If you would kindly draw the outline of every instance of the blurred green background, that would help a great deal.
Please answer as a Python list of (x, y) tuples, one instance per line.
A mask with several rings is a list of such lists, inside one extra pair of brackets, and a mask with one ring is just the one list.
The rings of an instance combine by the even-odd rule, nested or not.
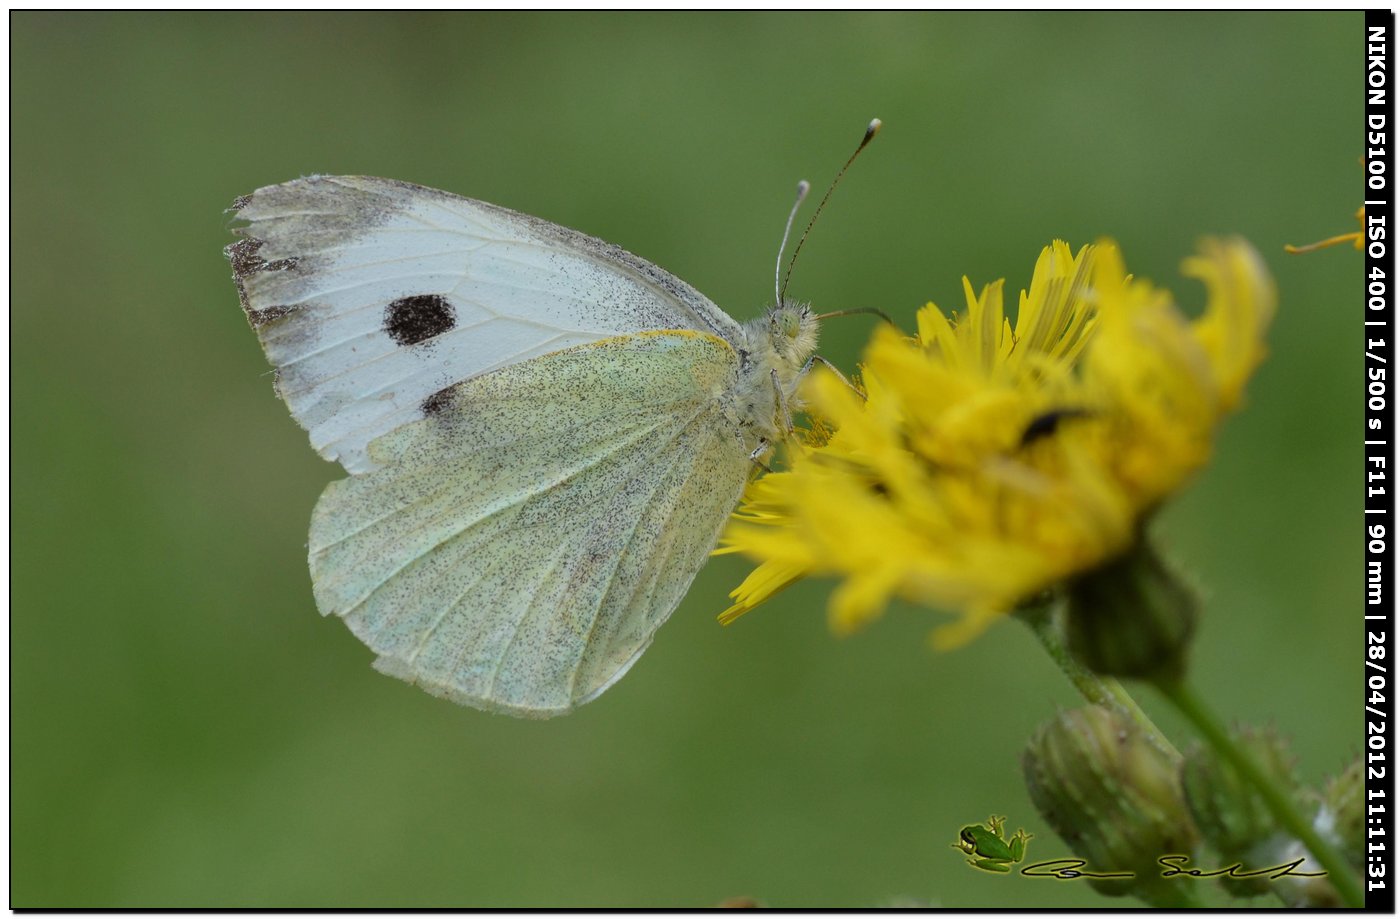
[[(564, 719), (534, 724), (458, 708), (370, 670), (370, 654), (339, 624), (316, 615), (304, 556), (309, 510), (338, 469), (318, 459), (279, 401), (220, 254), (236, 194), (313, 172), (390, 175), (502, 204), (613, 240), (688, 280), (740, 319), (755, 315), (771, 297), (772, 261), (796, 179), (824, 187), (874, 115), (887, 127), (837, 193), (805, 251), (790, 292), (828, 309), (875, 304), (906, 322), (926, 300), (959, 305), (961, 276), (1024, 287), (1041, 245), (1116, 236), (1132, 270), (1203, 302), (1176, 267), (1202, 233), (1239, 232), (1257, 244), (1281, 285), (1281, 312), (1246, 410), (1226, 425), (1214, 463), (1160, 519), (1161, 538), (1205, 587), (1210, 598), (1192, 662), (1195, 680), (1226, 717), (1273, 723), (1295, 739), (1303, 778), (1317, 783), (1360, 749), (1360, 260), (1349, 248), (1290, 258), (1280, 247), (1350, 230), (1361, 195), (1361, 14), (763, 15), (365, 15), (12, 13), (12, 905), (17, 907), (180, 906), (704, 906), (741, 894), (779, 906), (872, 906), (909, 898), (942, 906), (1130, 906), (1077, 884), (978, 873), (950, 848), (960, 826), (999, 812), (1034, 833), (1038, 859), (1070, 854), (1029, 805), (1017, 756), (1033, 727), (1078, 697), (1020, 627), (1005, 622), (962, 651), (935, 655), (924, 640), (937, 614), (903, 606), (858, 638), (834, 640), (823, 623), (829, 583), (804, 583), (728, 630), (713, 621), (748, 566), (730, 557), (712, 561), (641, 664), (601, 700)], [(849, 369), (871, 327), (862, 317), (827, 325), (823, 353)]]

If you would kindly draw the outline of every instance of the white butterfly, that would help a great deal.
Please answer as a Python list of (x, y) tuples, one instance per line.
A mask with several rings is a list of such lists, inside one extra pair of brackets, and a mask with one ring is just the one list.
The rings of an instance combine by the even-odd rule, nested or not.
[(514, 211), (415, 185), (380, 178), (315, 176), (263, 188), (235, 202), (242, 239), (227, 248), (242, 304), (277, 372), (276, 388), (323, 457), (340, 462), (351, 476), (328, 485), (313, 513), (309, 545), (315, 599), (322, 613), (338, 615), (378, 656), (375, 667), (461, 704), (530, 718), (564, 714), (598, 696), (630, 668), (680, 601), (713, 547), (759, 458), (790, 430), (789, 407), (816, 344), (817, 319), (807, 307), (781, 302), (765, 316), (741, 325), (688, 285), (635, 255), (592, 237)]

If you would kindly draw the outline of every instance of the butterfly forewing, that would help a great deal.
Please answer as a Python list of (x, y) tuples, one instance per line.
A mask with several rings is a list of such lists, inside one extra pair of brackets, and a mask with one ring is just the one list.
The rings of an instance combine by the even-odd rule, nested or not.
[(411, 184), (378, 178), (314, 176), (262, 189), (235, 202), (242, 239), (228, 249), (243, 304), (278, 374), (278, 390), (321, 454), (356, 474), (376, 467), (366, 449), (375, 438), (424, 416), (438, 393), (457, 383), (565, 348), (626, 333), (663, 329), (692, 329), (737, 342), (738, 325), (697, 291), (652, 264), (606, 242), (507, 209)]

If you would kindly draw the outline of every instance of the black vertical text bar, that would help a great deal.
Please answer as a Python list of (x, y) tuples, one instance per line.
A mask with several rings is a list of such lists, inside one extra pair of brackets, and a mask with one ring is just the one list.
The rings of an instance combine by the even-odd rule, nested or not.
[(1365, 884), (1367, 909), (1393, 912), (1395, 903), (1394, 768), (1394, 698), (1396, 689), (1390, 676), (1395, 666), (1393, 605), (1395, 520), (1393, 475), (1396, 435), (1392, 403), (1394, 314), (1392, 288), (1395, 284), (1389, 234), (1394, 197), (1390, 169), (1393, 123), (1389, 73), (1393, 64), (1394, 14), (1388, 10), (1368, 10), (1365, 14), (1365, 66), (1364, 219), (1362, 229), (1365, 281), (1364, 331), (1365, 449), (1365, 655), (1363, 668), (1365, 679)]

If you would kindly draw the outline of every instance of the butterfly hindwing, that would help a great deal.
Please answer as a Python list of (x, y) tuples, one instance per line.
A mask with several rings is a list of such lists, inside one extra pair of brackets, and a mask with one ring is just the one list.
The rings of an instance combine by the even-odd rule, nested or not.
[(690, 329), (737, 342), (738, 325), (697, 291), (648, 262), (598, 239), (507, 209), (411, 184), (372, 177), (314, 176), (260, 189), (235, 203), (242, 238), (227, 249), (245, 310), (278, 374), (277, 388), (319, 452), (356, 474), (376, 467), (366, 450), (373, 439), (425, 416), (435, 395), (456, 383), (558, 350), (630, 332), (659, 329)]
[(376, 667), (462, 704), (536, 718), (564, 713), (594, 697), (627, 671), (677, 604), (704, 563), (753, 466), (721, 398), (733, 386), (740, 359), (728, 343), (709, 334), (682, 331), (628, 335), (570, 348), (464, 382), (442, 393), (428, 416), (384, 435), (369, 445), (368, 456), (377, 470), (329, 485), (313, 515), (310, 554), (317, 601), (323, 613), (339, 615), (379, 657)]

